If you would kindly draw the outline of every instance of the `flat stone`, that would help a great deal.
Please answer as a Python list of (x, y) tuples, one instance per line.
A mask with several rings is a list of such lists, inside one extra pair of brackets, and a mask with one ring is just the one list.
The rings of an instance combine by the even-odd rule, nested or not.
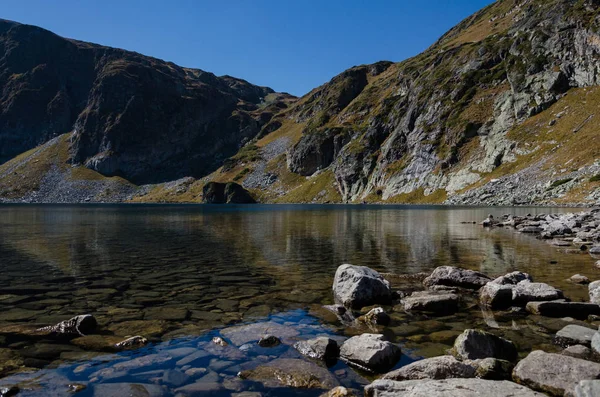
[(304, 341), (297, 342), (294, 346), (299, 352), (305, 356), (321, 360), (332, 360), (338, 357), (340, 350), (336, 341), (327, 337), (318, 337), (313, 339)]
[(548, 301), (546, 302), (530, 302), (526, 305), (526, 309), (529, 313), (536, 314), (548, 317), (562, 318), (565, 317), (571, 317), (582, 320), (586, 319), (591, 315), (600, 315), (600, 305), (592, 303), (556, 301)]
[(458, 310), (459, 298), (457, 294), (428, 291), (414, 292), (412, 295), (403, 299), (402, 302), (406, 311), (420, 311), (431, 312), (439, 314), (453, 314)]
[(580, 326), (580, 325), (571, 324), (564, 327), (564, 328), (557, 332), (554, 338), (554, 342), (558, 345), (563, 347), (567, 347), (573, 345), (582, 345), (590, 347), (593, 335), (597, 332), (595, 329), (591, 329), (587, 327)]
[(526, 281), (521, 281), (513, 289), (513, 304), (525, 306), (528, 302), (537, 301), (549, 301), (563, 298), (563, 292), (545, 283), (538, 283)]
[(388, 379), (398, 381), (424, 379), (436, 379), (459, 378), (471, 378), (475, 377), (476, 369), (472, 366), (456, 360), (453, 356), (448, 355), (426, 359), (414, 362), (401, 368), (384, 375), (381, 379)]
[(573, 345), (568, 347), (561, 352), (561, 354), (573, 357), (587, 360), (588, 359), (592, 356), (592, 350), (589, 348), (585, 346), (581, 345)]
[(524, 359), (518, 363), (513, 372), (513, 379), (517, 382), (536, 390), (556, 396), (561, 396), (565, 394), (569, 394), (573, 395), (576, 387), (580, 381), (590, 379), (597, 379), (600, 375), (600, 364), (559, 354), (547, 353), (538, 350), (532, 352)]
[(380, 379), (365, 387), (365, 397), (432, 397), (436, 396), (451, 397), (479, 397), (483, 396), (490, 397), (544, 397), (544, 395), (533, 391), (527, 388), (508, 381), (496, 381), (472, 378), (472, 379), (416, 380), (412, 380), (399, 382), (391, 380)]
[(132, 397), (161, 397), (167, 395), (161, 387), (156, 385), (133, 383), (102, 383), (93, 385), (93, 397), (121, 397), (125, 396)]

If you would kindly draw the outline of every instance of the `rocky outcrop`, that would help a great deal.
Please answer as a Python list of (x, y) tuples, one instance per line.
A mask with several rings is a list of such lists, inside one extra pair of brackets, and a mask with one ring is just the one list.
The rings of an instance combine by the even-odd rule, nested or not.
[(600, 364), (580, 359), (557, 354), (547, 353), (538, 350), (532, 352), (524, 359), (518, 363), (513, 372), (513, 379), (517, 382), (539, 391), (555, 396), (572, 395), (579, 382), (583, 380), (596, 379), (600, 377)]
[(209, 204), (251, 204), (256, 202), (252, 197), (248, 191), (238, 184), (231, 182), (226, 184), (214, 182), (208, 182), (203, 189), (203, 202)]
[(379, 334), (363, 334), (351, 338), (345, 341), (340, 348), (340, 358), (351, 365), (370, 372), (381, 373), (388, 371), (400, 360), (401, 352), (400, 348), (394, 344), (385, 340), (384, 336)]
[(338, 267), (336, 271), (332, 287), (335, 300), (346, 307), (357, 309), (367, 306), (377, 304), (389, 304), (392, 300), (392, 294), (389, 283), (377, 272), (367, 267), (345, 264)]

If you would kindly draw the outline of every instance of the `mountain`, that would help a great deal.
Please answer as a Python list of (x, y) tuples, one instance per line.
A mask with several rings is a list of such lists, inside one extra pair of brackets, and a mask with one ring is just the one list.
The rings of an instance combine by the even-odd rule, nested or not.
[[(238, 182), (262, 202), (358, 202), (483, 204), (588, 204), (600, 202), (600, 143), (597, 138), (600, 113), (600, 0), (499, 0), (458, 24), (420, 55), (399, 63), (383, 62), (351, 68), (301, 98), (293, 98), (231, 78), (220, 78), (128, 52), (63, 39), (41, 29), (19, 25), (1, 29), (3, 48), (21, 48), (13, 55), (0, 60), (0, 79), (3, 88), (0, 140), (1, 155), (6, 159), (57, 134), (69, 132), (60, 143), (46, 144), (63, 154), (59, 163), (68, 162), (72, 173), (100, 172), (88, 178), (99, 183), (90, 200), (195, 202), (201, 200), (203, 186), (209, 181)], [(6, 181), (15, 166), (26, 180), (55, 168), (56, 164), (34, 151), (49, 152), (41, 146), (0, 166), (0, 198), (34, 200), (61, 200), (61, 193), (31, 195), (44, 190), (38, 186), (26, 190)], [(20, 95), (32, 95), (33, 87), (49, 94), (39, 98), (39, 111), (31, 112)], [(61, 178), (60, 189), (82, 190)], [(106, 188), (106, 177), (119, 186)], [(57, 49), (44, 52), (52, 43)]]

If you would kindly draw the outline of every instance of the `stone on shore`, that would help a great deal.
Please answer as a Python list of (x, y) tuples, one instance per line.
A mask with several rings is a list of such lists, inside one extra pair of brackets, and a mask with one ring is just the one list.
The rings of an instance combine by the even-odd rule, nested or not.
[(354, 266), (349, 264), (345, 264), (338, 267), (336, 271), (332, 288), (335, 300), (346, 307), (357, 309), (367, 306), (378, 304), (390, 304), (392, 301), (392, 293), (389, 282), (382, 277), (378, 272), (367, 267), (361, 266)]
[(363, 334), (351, 338), (345, 341), (340, 348), (340, 357), (350, 365), (375, 373), (383, 373), (391, 369), (400, 359), (401, 355), (401, 351), (399, 347), (384, 339), (384, 336), (380, 334)]
[(540, 391), (555, 396), (574, 395), (575, 389), (579, 382), (583, 380), (596, 379), (600, 376), (600, 364), (580, 359), (559, 354), (548, 353), (538, 350), (532, 352), (524, 359), (517, 364), (513, 372), (513, 380), (532, 389)]
[(479, 289), (491, 280), (488, 276), (476, 271), (449, 266), (442, 266), (435, 269), (430, 276), (423, 281), (424, 286), (428, 288), (435, 286), (440, 286), (459, 287), (469, 289)]
[(329, 360), (336, 359), (339, 355), (340, 350), (336, 341), (327, 337), (317, 337), (309, 340), (297, 342), (294, 346), (299, 352), (305, 356), (321, 360)]
[(458, 311), (459, 301), (459, 296), (453, 293), (449, 293), (430, 291), (421, 291), (416, 292), (402, 300), (403, 306), (405, 311), (419, 311), (430, 312), (438, 314), (452, 314)]
[(516, 361), (518, 354), (517, 349), (513, 342), (484, 331), (472, 329), (468, 329), (456, 338), (452, 352), (457, 358), (464, 360), (472, 360), (490, 358), (495, 358), (510, 361)]
[(386, 379), (398, 381), (410, 380), (427, 379), (467, 378), (474, 378), (476, 371), (474, 367), (457, 360), (454, 356), (446, 355), (417, 361), (384, 375), (381, 379)]
[(523, 386), (507, 381), (496, 381), (472, 378), (472, 379), (417, 380), (402, 381), (402, 382), (384, 379), (377, 380), (369, 385), (365, 387), (365, 397), (398, 397), (402, 396), (411, 397), (432, 397), (436, 396), (453, 397), (479, 397), (483, 396), (490, 397), (544, 397), (544, 395), (533, 391)]
[(596, 332), (592, 337), (591, 343), (590, 345), (593, 352), (599, 355), (600, 355), (600, 332)]
[(565, 347), (576, 345), (581, 345), (585, 346), (590, 347), (593, 335), (598, 332), (594, 329), (591, 329), (587, 327), (582, 326), (573, 324), (569, 324), (556, 333), (554, 339), (554, 343), (560, 346)]
[(578, 302), (552, 301), (548, 301), (546, 302), (529, 302), (526, 306), (526, 310), (530, 313), (550, 317), (560, 318), (565, 317), (570, 317), (582, 320), (586, 319), (591, 315), (600, 315), (600, 305), (592, 303)]
[(511, 376), (514, 365), (512, 362), (506, 360), (502, 360), (494, 358), (484, 358), (486, 359), (474, 360), (467, 363), (476, 367), (476, 371), (475, 376), (480, 379), (497, 380), (512, 380)]
[(581, 345), (573, 345), (568, 347), (561, 352), (561, 354), (573, 357), (587, 360), (588, 359), (592, 356), (592, 350), (589, 348), (585, 346)]
[(513, 290), (513, 304), (524, 306), (529, 302), (536, 301), (549, 301), (563, 298), (563, 292), (547, 284), (526, 281), (522, 281), (517, 284)]

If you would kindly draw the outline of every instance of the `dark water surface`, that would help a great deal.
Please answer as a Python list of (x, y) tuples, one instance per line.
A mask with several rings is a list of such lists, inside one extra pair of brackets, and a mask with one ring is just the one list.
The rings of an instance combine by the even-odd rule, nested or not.
[[(488, 215), (567, 212), (563, 209), (533, 208), (450, 208), (444, 207), (283, 205), (227, 206), (135, 206), (131, 205), (83, 206), (0, 206), (0, 329), (16, 325), (48, 325), (81, 314), (92, 313), (100, 324), (98, 335), (67, 341), (31, 340), (0, 332), (0, 376), (24, 367), (30, 370), (0, 379), (0, 385), (20, 383), (23, 395), (69, 395), (69, 384), (88, 386), (77, 396), (118, 396), (133, 390), (141, 395), (208, 395), (229, 396), (246, 390), (274, 396), (319, 396), (323, 390), (286, 388), (269, 381), (240, 380), (236, 373), (278, 359), (296, 360), (301, 358), (290, 345), (296, 340), (327, 334), (340, 339), (365, 332), (384, 332), (403, 348), (404, 357), (400, 365), (421, 358), (444, 354), (456, 336), (466, 328), (484, 328), (515, 341), (524, 353), (539, 346), (552, 351), (551, 335), (567, 323), (563, 320), (483, 312), (478, 307), (444, 318), (414, 316), (388, 307), (394, 321), (387, 329), (371, 330), (344, 326), (321, 305), (332, 304), (331, 285), (336, 268), (343, 263), (368, 266), (385, 273), (413, 273), (430, 271), (440, 265), (454, 265), (478, 270), (495, 277), (517, 269), (531, 274), (536, 280), (560, 287), (571, 300), (587, 300), (587, 288), (565, 281), (577, 272), (598, 280), (600, 273), (589, 254), (567, 253), (534, 238), (508, 229), (487, 230), (461, 221), (480, 221)], [(220, 350), (209, 341), (215, 335), (228, 335), (227, 327), (271, 321), (292, 333), (277, 349), (263, 349), (250, 342)], [(359, 389), (370, 377), (339, 363), (325, 371), (324, 386), (339, 384)], [(153, 342), (143, 349), (115, 354), (105, 353), (106, 347), (133, 334), (146, 336)]]

